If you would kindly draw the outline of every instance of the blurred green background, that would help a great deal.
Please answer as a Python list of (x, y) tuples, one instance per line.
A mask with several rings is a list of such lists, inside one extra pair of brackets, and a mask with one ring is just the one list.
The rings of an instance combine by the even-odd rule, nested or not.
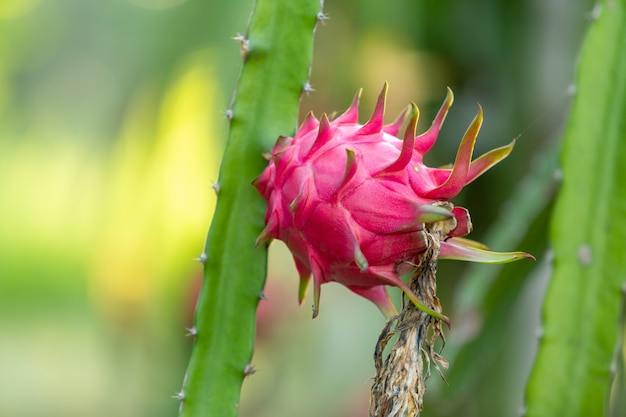
[[(192, 343), (184, 328), (190, 325), (201, 269), (193, 260), (200, 253), (215, 201), (213, 189), (228, 126), (222, 114), (228, 108), (240, 66), (238, 45), (230, 38), (244, 32), (252, 1), (162, 0), (1, 0), (0, 5), (0, 416), (173, 416), (178, 403), (171, 398), (180, 387)], [(444, 309), (454, 322), (444, 354), (451, 360), (447, 386), (432, 376), (423, 416), (513, 416), (522, 406), (523, 388), (536, 343), (535, 334), (546, 273), (546, 222), (554, 188), (555, 151), (569, 103), (567, 90), (572, 80), (576, 56), (592, 5), (592, 1), (524, 1), (346, 0), (326, 2), (327, 21), (317, 27), (311, 82), (315, 90), (302, 100), (302, 114), (340, 111), (347, 108), (355, 91), (363, 86), (362, 121), (366, 118), (384, 81), (389, 81), (388, 118), (390, 122), (413, 99), (423, 111), (418, 129), (425, 130), (450, 85), (457, 96), (439, 140), (427, 161), (432, 166), (452, 162), (461, 137), (481, 102), (486, 118), (477, 145), (477, 155), (520, 136), (513, 154), (466, 189), (454, 202), (471, 210), (475, 230), (470, 237), (491, 244), (494, 250), (525, 250), (537, 256), (539, 262), (480, 268), (452, 262), (440, 265), (440, 292)], [(283, 246), (273, 244), (266, 300), (260, 307), (257, 349), (253, 362), (258, 372), (245, 382), (240, 408), (242, 416), (366, 416), (374, 344), (384, 321), (377, 308), (336, 285), (324, 286), (319, 317), (311, 321), (309, 307), (297, 308), (297, 275)]]

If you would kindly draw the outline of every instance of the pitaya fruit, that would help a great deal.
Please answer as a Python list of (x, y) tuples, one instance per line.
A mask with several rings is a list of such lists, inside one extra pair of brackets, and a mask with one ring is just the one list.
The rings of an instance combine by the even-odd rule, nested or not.
[[(385, 286), (398, 286), (418, 308), (448, 323), (447, 317), (424, 306), (402, 279), (413, 270), (419, 254), (425, 250), (424, 224), (453, 219), (457, 225), (441, 240), (440, 259), (455, 259), (491, 263), (510, 262), (530, 255), (520, 252), (499, 253), (491, 252), (482, 244), (461, 238), (470, 232), (472, 227), (468, 210), (448, 203), (462, 188), (509, 154), (515, 143), (493, 150), (472, 161), (473, 148), (482, 122), (482, 110), (479, 105), (478, 112), (461, 141), (454, 164), (451, 168), (430, 168), (423, 164), (423, 157), (434, 144), (453, 99), (453, 94), (449, 88), (447, 96), (430, 128), (418, 137), (415, 133), (419, 112), (415, 104), (390, 125), (383, 125), (387, 86), (386, 82), (370, 119), (364, 126), (358, 123), (359, 91), (347, 111), (332, 121), (324, 113), (318, 121), (312, 114), (308, 115), (294, 137), (280, 137), (273, 150), (267, 167), (253, 184), (267, 201), (266, 226), (256, 243), (263, 243), (272, 238), (282, 240), (292, 252), (300, 278), (299, 300), (302, 304), (312, 273), (314, 284), (313, 318), (319, 313), (320, 285), (329, 282), (338, 282), (357, 294), (375, 303), (387, 317), (397, 313)], [(395, 137), (409, 112), (411, 116), (403, 140)]]

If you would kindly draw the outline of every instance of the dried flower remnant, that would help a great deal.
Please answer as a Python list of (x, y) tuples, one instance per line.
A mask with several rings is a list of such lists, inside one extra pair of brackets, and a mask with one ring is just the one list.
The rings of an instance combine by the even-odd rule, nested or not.
[[(440, 321), (418, 309), (411, 303), (407, 303), (399, 315), (388, 319), (377, 344), (374, 355), (376, 374), (371, 391), (369, 416), (374, 417), (391, 417), (418, 416), (422, 409), (425, 391), (425, 381), (430, 375), (430, 365), (434, 365), (439, 374), (443, 378), (442, 368), (447, 369), (448, 363), (435, 349), (435, 342), (441, 338), (443, 347), (445, 339)], [(441, 238), (446, 235), (446, 229), (454, 225), (452, 221), (424, 225), (428, 239), (427, 249), (419, 257), (419, 263), (409, 279), (409, 286), (428, 306), (437, 311), (442, 311), (436, 295), (436, 278), (437, 258), (440, 250)], [(383, 362), (383, 351), (394, 334), (399, 336), (387, 357)]]

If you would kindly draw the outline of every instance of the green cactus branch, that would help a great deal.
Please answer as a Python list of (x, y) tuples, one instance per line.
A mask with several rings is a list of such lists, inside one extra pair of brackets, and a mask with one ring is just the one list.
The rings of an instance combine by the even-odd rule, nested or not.
[(190, 332), (196, 339), (182, 389), (178, 396), (181, 402), (180, 417), (217, 416), (237, 416), (241, 385), (250, 368), (255, 332), (256, 309), (263, 290), (266, 274), (267, 252), (265, 247), (254, 248), (255, 240), (262, 230), (265, 206), (263, 200), (249, 183), (263, 170), (267, 163), (262, 154), (269, 151), (279, 135), (293, 134), (296, 126), (301, 93), (307, 90), (308, 75), (312, 57), (312, 35), (317, 22), (321, 16), (321, 0), (257, 0), (246, 34), (238, 37), (244, 62), (232, 108), (226, 113), (231, 122), (228, 141), (221, 167), (218, 186), (218, 203), (202, 258), (204, 265), (204, 280), (196, 309), (194, 326)]
[(607, 416), (612, 383), (617, 367), (617, 359), (623, 299), (622, 291), (626, 280), (626, 259), (624, 252), (626, 237), (626, 94), (626, 0), (599, 2), (594, 9), (594, 17), (581, 52), (576, 84), (577, 92), (565, 135), (562, 152), (563, 181), (553, 213), (550, 233), (554, 248), (554, 273), (545, 298), (543, 333), (538, 354), (527, 388), (527, 415), (532, 417), (545, 416)]

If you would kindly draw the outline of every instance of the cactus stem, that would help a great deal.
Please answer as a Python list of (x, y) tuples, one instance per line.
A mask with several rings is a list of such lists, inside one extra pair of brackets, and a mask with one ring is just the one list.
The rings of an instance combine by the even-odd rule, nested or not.
[[(298, 105), (303, 87), (310, 74), (314, 26), (321, 7), (320, 0), (296, 0), (290, 3), (260, 0), (255, 2), (247, 28), (233, 39), (238, 42), (244, 62), (230, 107), (236, 117), (232, 120), (220, 169), (219, 183), (228, 192), (221, 192), (205, 245), (206, 252), (211, 260), (204, 269), (204, 279), (194, 316), (194, 324), (199, 330), (190, 358), (184, 387), (186, 399), (180, 417), (214, 416), (236, 417), (245, 365), (251, 360), (254, 346), (255, 316), (267, 274), (267, 245), (257, 249), (253, 247), (254, 237), (261, 232), (260, 215), (265, 205), (249, 183), (267, 164), (261, 157), (262, 152), (268, 152), (279, 135), (293, 130), (298, 118)], [(261, 233), (258, 244), (268, 241), (277, 229), (277, 225)]]

